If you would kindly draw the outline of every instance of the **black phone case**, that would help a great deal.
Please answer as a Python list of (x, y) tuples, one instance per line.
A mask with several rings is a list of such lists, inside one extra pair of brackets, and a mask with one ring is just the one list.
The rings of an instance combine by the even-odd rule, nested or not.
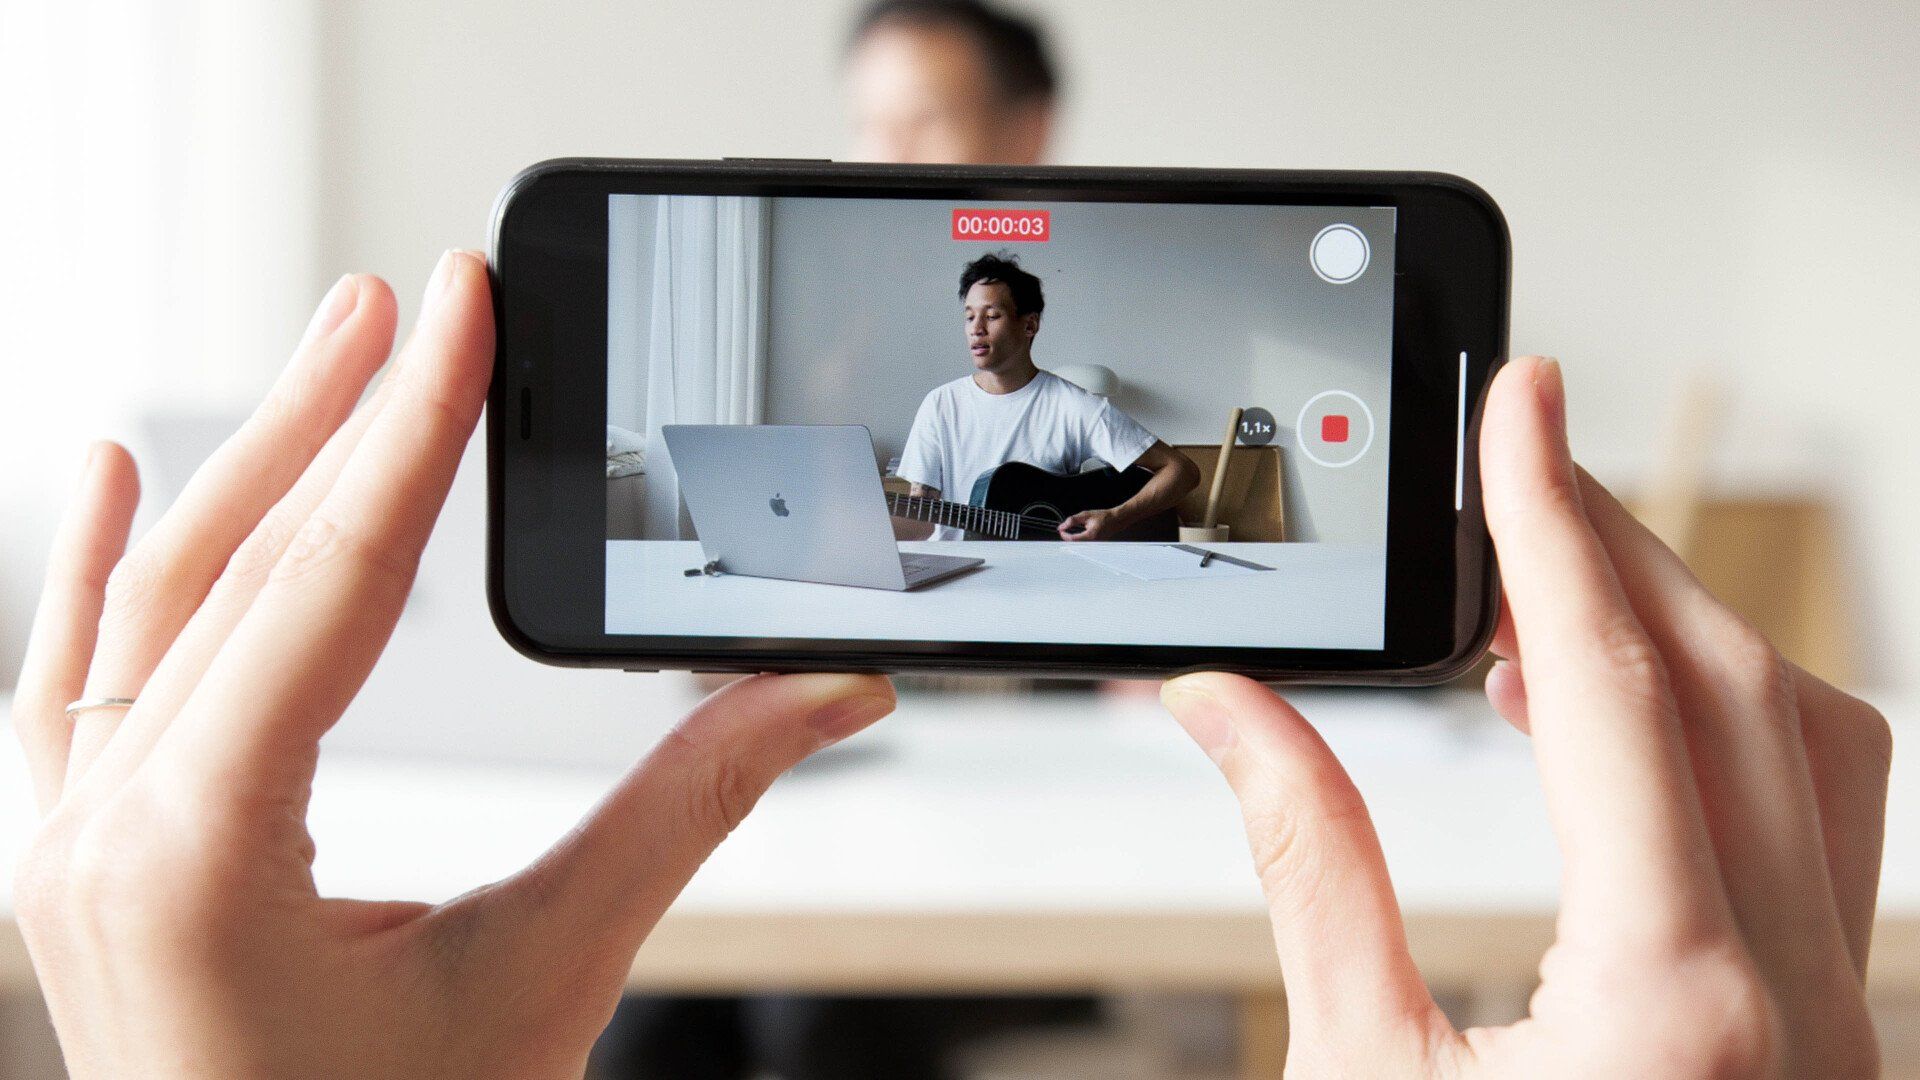
[[(1454, 679), (1479, 663), (1493, 637), (1499, 614), (1499, 576), (1479, 503), (1477, 447), (1484, 392), (1504, 358), (1508, 332), (1510, 247), (1504, 216), (1488, 193), (1464, 178), (1435, 172), (1068, 167), (934, 166), (838, 163), (820, 159), (742, 157), (714, 161), (566, 158), (535, 163), (512, 178), (497, 197), (492, 218), (491, 249), (497, 332), (504, 343), (507, 323), (499, 265), (503, 226), (518, 195), (551, 177), (642, 177), (668, 180), (731, 179), (802, 185), (812, 181), (918, 188), (978, 185), (1007, 188), (1072, 180), (1078, 189), (1129, 189), (1141, 183), (1190, 186), (1196, 190), (1305, 191), (1364, 187), (1429, 189), (1453, 194), (1474, 205), (1490, 226), (1499, 252), (1491, 274), (1499, 295), (1492, 330), (1498, 344), (1464, 406), (1463, 507), (1456, 529), (1456, 543), (1472, 550), (1458, 559), (1477, 585), (1468, 602), (1455, 604), (1456, 650), (1437, 660), (1411, 665), (1383, 656), (1379, 662), (1332, 665), (1249, 663), (1229, 645), (1213, 650), (1214, 658), (1183, 662), (1053, 657), (1053, 643), (945, 643), (824, 640), (686, 639), (642, 648), (623, 648), (617, 635), (589, 645), (543, 641), (517, 624), (507, 603), (503, 449), (519, 419), (515, 389), (498, 363), (487, 409), (489, 511), (487, 589), (491, 615), (501, 636), (523, 655), (548, 665), (645, 671), (672, 669), (719, 673), (822, 671), (981, 674), (1037, 678), (1161, 678), (1198, 670), (1229, 671), (1273, 683), (1428, 687)], [(1154, 646), (1071, 646), (1083, 652), (1153, 650)]]

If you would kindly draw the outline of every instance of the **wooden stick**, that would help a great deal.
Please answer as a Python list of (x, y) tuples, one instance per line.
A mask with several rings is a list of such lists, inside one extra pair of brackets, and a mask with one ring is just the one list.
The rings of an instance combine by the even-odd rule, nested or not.
[(1218, 518), (1219, 506), (1224, 490), (1231, 451), (1237, 441), (1238, 432), (1243, 410), (1237, 406), (1231, 412), (1225, 436), (1221, 445), (1215, 472), (1210, 489), (1202, 526), (1209, 529), (1214, 528)]
[(1698, 522), (1707, 499), (1709, 461), (1719, 426), (1727, 410), (1727, 395), (1717, 379), (1709, 372), (1696, 368), (1683, 378), (1677, 399), (1665, 421), (1665, 431), (1645, 492), (1633, 508), (1643, 523), (1685, 561), (1695, 553)]

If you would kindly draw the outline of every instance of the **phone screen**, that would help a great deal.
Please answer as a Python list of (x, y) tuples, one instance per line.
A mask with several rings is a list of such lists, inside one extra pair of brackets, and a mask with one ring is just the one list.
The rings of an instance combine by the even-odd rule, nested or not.
[(604, 633), (615, 636), (804, 640), (815, 639), (1382, 650), (1386, 641), (1389, 441), (1395, 310), (1396, 208), (1371, 206), (611, 193), (606, 201), (606, 486)]

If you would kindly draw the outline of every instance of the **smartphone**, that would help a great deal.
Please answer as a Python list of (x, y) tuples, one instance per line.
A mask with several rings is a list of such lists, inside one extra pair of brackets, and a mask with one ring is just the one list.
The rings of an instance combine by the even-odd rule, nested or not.
[(1491, 198), (1468, 181), (1438, 173), (873, 165), (778, 159), (696, 161), (565, 159), (536, 164), (511, 180), (495, 204), (491, 252), (499, 347), (487, 414), (490, 606), (501, 633), (526, 656), (560, 665), (725, 671), (856, 670), (1146, 677), (1213, 668), (1273, 681), (1422, 685), (1461, 673), (1482, 654), (1496, 622), (1497, 580), (1479, 496), (1475, 438), (1483, 391), (1506, 350), (1510, 259), (1505, 221)]

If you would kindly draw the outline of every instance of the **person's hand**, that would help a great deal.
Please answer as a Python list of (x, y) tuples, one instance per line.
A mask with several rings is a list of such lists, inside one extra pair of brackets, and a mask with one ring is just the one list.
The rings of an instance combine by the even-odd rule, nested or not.
[[(320, 898), (305, 815), (321, 739), (359, 689), (388, 640), (486, 393), (493, 343), (486, 267), (477, 255), (449, 252), (435, 272), (413, 340), (367, 406), (353, 407), (394, 340), (394, 299), (377, 278), (348, 277), (333, 289), (268, 400), (204, 467), (162, 521), (123, 557), (138, 488), (130, 458), (115, 445), (96, 446), (58, 538), (13, 713), (46, 818), (16, 876), (17, 915), (74, 1077), (579, 1077), (642, 940), (691, 875), (776, 777), (813, 750), (854, 732), (892, 709), (891, 686), (872, 676), (753, 677), (722, 690), (685, 718), (574, 831), (525, 871), (441, 905)], [(133, 709), (94, 708), (66, 718), (68, 702), (94, 696), (138, 698)]]
[(1124, 529), (1125, 523), (1112, 509), (1097, 509), (1076, 513), (1063, 520), (1057, 529), (1059, 537), (1068, 541), (1093, 541), (1110, 539)]
[(1360, 795), (1321, 739), (1295, 709), (1252, 682), (1213, 673), (1176, 679), (1163, 688), (1168, 707), (1223, 770), (1241, 804), (1256, 866), (1270, 905), (1290, 1014), (1289, 1076), (1867, 1077), (1877, 1075), (1877, 1048), (1862, 994), (1880, 861), (1891, 742), (1887, 724), (1873, 709), (1784, 661), (1761, 636), (1711, 597), (1681, 563), (1568, 457), (1558, 365), (1529, 358), (1507, 366), (1491, 389), (1481, 442), (1486, 504), (1509, 602), (1486, 689), (1498, 713), (1530, 736), (1563, 861), (1557, 941), (1543, 960), (1527, 1018), (1507, 1028), (1455, 1031), (1432, 1000), (1412, 959), (1379, 844)]

